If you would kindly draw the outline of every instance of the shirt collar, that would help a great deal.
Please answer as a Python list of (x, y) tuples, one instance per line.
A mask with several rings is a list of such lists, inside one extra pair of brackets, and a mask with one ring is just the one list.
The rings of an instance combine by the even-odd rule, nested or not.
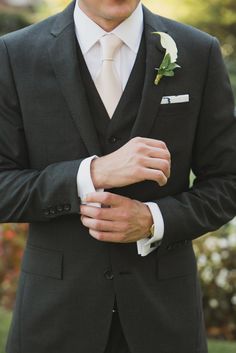
[[(108, 33), (105, 31), (87, 16), (80, 8), (77, 0), (76, 3), (74, 13), (74, 18), (76, 35), (80, 45), (82, 53), (84, 54), (89, 51), (98, 40), (103, 36)], [(134, 12), (125, 20), (111, 32), (117, 36), (136, 54), (137, 54), (143, 30), (143, 11), (141, 1)]]

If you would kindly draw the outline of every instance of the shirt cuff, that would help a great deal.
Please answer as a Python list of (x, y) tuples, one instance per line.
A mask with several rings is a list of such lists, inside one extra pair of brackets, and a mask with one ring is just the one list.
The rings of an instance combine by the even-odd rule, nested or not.
[[(77, 177), (77, 184), (78, 196), (83, 200), (84, 197), (89, 193), (101, 191), (104, 191), (104, 189), (95, 189), (91, 176), (91, 163), (95, 158), (99, 158), (95, 155), (85, 159), (82, 161), (78, 170)], [(99, 207), (101, 207), (101, 204), (97, 203), (85, 203), (92, 206)]]
[(152, 202), (146, 202), (145, 204), (148, 206), (152, 215), (154, 224), (154, 234), (152, 238), (151, 239), (147, 238), (142, 239), (138, 241), (137, 242), (137, 246), (138, 254), (142, 256), (145, 256), (149, 254), (157, 248), (160, 244), (164, 234), (164, 223), (162, 215), (160, 209), (156, 203)]

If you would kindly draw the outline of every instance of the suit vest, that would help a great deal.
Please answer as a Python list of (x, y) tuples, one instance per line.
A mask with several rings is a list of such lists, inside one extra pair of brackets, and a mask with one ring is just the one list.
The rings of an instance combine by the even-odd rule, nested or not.
[(81, 75), (90, 111), (102, 150), (103, 156), (116, 150), (126, 143), (129, 139), (130, 134), (138, 113), (141, 100), (145, 74), (145, 63), (146, 51), (144, 35), (143, 35), (135, 62), (122, 96), (111, 119), (108, 114), (97, 90), (88, 69), (80, 49), (78, 45), (78, 57)]

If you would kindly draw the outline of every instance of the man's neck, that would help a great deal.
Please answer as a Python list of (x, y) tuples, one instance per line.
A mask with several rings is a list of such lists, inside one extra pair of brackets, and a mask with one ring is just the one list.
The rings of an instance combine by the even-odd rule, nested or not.
[(111, 32), (113, 30), (121, 23), (125, 20), (125, 18), (118, 21), (108, 20), (107, 19), (105, 20), (99, 17), (96, 17), (90, 16), (85, 12), (86, 15), (99, 26), (105, 31), (107, 32)]
[(126, 20), (129, 16), (127, 17), (123, 17), (111, 19), (99, 16), (97, 16), (87, 9), (87, 8), (82, 2), (78, 2), (77, 5), (89, 18), (105, 31), (108, 32), (110, 32), (120, 25), (122, 22)]

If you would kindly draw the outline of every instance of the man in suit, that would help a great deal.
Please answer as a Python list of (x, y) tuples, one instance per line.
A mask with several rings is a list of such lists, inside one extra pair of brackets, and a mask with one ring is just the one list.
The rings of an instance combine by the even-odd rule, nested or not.
[[(195, 29), (151, 13), (136, 0), (82, 0), (72, 3), (61, 13), (35, 25), (2, 37), (0, 43), (0, 222), (30, 222), (30, 228), (22, 263), (15, 307), (6, 349), (7, 353), (207, 353), (201, 297), (192, 240), (219, 227), (235, 216), (236, 207), (236, 124), (232, 91), (216, 39)], [(155, 86), (156, 69), (161, 65), (165, 52), (156, 31), (172, 36), (178, 48), (178, 63), (181, 68), (176, 69), (173, 77), (165, 77)], [(191, 168), (196, 176), (194, 185), (190, 187), (189, 178)]]

